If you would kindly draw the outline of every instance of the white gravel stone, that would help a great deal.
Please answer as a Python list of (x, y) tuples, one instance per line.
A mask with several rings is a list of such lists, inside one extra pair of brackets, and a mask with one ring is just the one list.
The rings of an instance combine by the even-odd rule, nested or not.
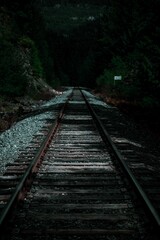
[(104, 106), (102, 107), (109, 108), (114, 108), (112, 106), (100, 100), (98, 97), (96, 99), (95, 95), (92, 94), (87, 91), (83, 90), (82, 91), (87, 98), (90, 104)]
[[(0, 139), (0, 175), (4, 174), (5, 169), (5, 165), (8, 163), (12, 163), (15, 159), (17, 159), (20, 153), (20, 151), (24, 150), (29, 144), (31, 141), (34, 135), (37, 134), (45, 123), (47, 119), (52, 117), (53, 119), (53, 113), (49, 111), (47, 111), (47, 112), (33, 116), (27, 118), (19, 122), (18, 122), (9, 129), (2, 133), (1, 132)], [(47, 102), (41, 106), (42, 108), (51, 106), (56, 105), (62, 103), (64, 103), (67, 97), (71, 93), (72, 89), (67, 91), (66, 91), (61, 95), (57, 96), (53, 99)]]

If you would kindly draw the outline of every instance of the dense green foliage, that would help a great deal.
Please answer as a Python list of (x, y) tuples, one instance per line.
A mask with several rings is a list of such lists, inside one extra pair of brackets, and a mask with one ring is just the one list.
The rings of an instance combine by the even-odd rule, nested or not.
[(12, 5), (8, 0), (1, 2), (0, 9), (0, 75), (1, 82), (0, 89), (0, 94), (17, 95), (23, 95), (28, 93), (27, 87), (30, 83), (31, 79), (35, 80), (39, 78), (44, 78), (48, 83), (52, 85), (54, 80), (53, 67), (53, 61), (51, 57), (50, 57), (48, 44), (46, 38), (46, 33), (45, 29), (44, 22), (36, 6), (32, 4), (32, 0), (23, 2), (19, 0), (14, 1)]
[[(53, 45), (50, 44), (54, 57), (56, 72), (61, 82), (67, 83), (73, 85), (84, 85), (90, 87), (96, 87), (97, 84), (100, 88), (107, 88), (110, 95), (115, 97), (119, 97), (133, 101), (135, 100), (144, 102), (144, 106), (148, 102), (157, 103), (160, 92), (159, 72), (160, 50), (159, 33), (160, 35), (159, 15), (158, 10), (160, 6), (160, 0), (153, 1), (149, 0), (145, 1), (134, 0), (128, 1), (129, 0), (100, 1), (71, 1), (53, 1), (45, 0), (42, 5), (42, 10), (46, 23), (48, 31), (48, 36)], [(122, 81), (114, 83), (114, 76), (122, 75)]]
[[(106, 0), (102, 1), (96, 0), (58, 0), (24, 1), (16, 0), (11, 5), (8, 0), (4, 0), (1, 9), (0, 22), (1, 26), (0, 30), (1, 50), (0, 57), (5, 59), (0, 64), (0, 74), (4, 84), (19, 82), (21, 86), (20, 90), (14, 90), (12, 91), (23, 92), (25, 88), (25, 79), (20, 57), (14, 61), (19, 46), (30, 50), (31, 63), (35, 76), (46, 78), (46, 81), (53, 86), (64, 85), (80, 85), (90, 87), (106, 88), (109, 94), (114, 97), (118, 97), (132, 101), (140, 101), (144, 106), (149, 105), (156, 105), (159, 100), (160, 88), (159, 71), (160, 53), (160, 17), (159, 13), (160, 5), (160, 0), (150, 1), (152, 0), (112, 0), (114, 1)], [(122, 81), (114, 81), (115, 75), (122, 76)], [(16, 78), (13, 73), (13, 69), (17, 69), (16, 74)], [(8, 62), (9, 70), (6, 74), (7, 64)]]
[[(160, 92), (160, 82), (159, 78), (160, 72), (159, 68), (160, 54), (160, 41), (159, 43), (160, 31), (159, 16), (158, 11), (160, 4), (159, 0), (152, 2), (151, 0), (143, 1), (129, 1), (125, 0), (121, 1), (116, 0), (110, 2), (106, 9), (102, 22), (103, 29), (102, 33), (102, 37), (100, 40), (100, 44), (103, 49), (102, 57), (106, 59), (105, 68), (104, 72), (97, 80), (98, 85), (103, 86), (114, 85), (113, 76), (118, 75), (123, 75), (123, 80), (121, 84), (117, 83), (116, 90), (121, 93), (122, 96), (133, 100), (136, 99), (144, 100), (148, 96), (146, 103), (150, 101), (157, 103), (157, 101), (152, 101), (153, 98), (158, 99)], [(111, 87), (112, 91), (115, 87)]]
[(59, 4), (55, 5), (55, 4), (49, 7), (44, 7), (42, 10), (43, 15), (45, 18), (46, 23), (48, 29), (60, 32), (63, 34), (67, 34), (74, 29), (76, 29), (81, 26), (84, 26), (87, 22), (92, 21), (96, 18), (100, 16), (102, 11), (103, 11), (103, 6), (98, 7), (90, 4), (86, 6), (81, 4), (82, 5), (75, 5), (67, 3), (69, 4), (65, 5), (61, 5)]
[(94, 87), (96, 84), (96, 78), (100, 73), (101, 67), (97, 65), (98, 51), (98, 43), (100, 23), (100, 19), (104, 10), (104, 5), (101, 4), (95, 5), (89, 1), (82, 2), (76, 1), (65, 1), (61, 4), (59, 1), (53, 2), (49, 1), (45, 1), (44, 5), (42, 5), (41, 10), (43, 16), (46, 23), (48, 34), (48, 39), (51, 52), (54, 59), (55, 67), (55, 72), (62, 85), (81, 85), (90, 87), (90, 86)]
[(6, 9), (1, 8), (0, 15), (0, 80), (1, 82), (0, 86), (0, 90), (1, 94), (5, 94), (14, 95), (14, 94), (19, 95), (23, 94), (26, 89), (26, 79), (23, 73), (24, 71), (22, 67), (22, 64), (20, 55), (18, 51), (18, 48), (15, 47), (16, 43), (17, 33), (13, 30), (15, 30), (15, 21), (14, 23), (6, 10)]
[(34, 75), (37, 77), (43, 77), (43, 70), (41, 62), (39, 56), (38, 51), (37, 49), (34, 41), (28, 37), (22, 36), (24, 37), (21, 37), (19, 41), (19, 45), (24, 48), (29, 50), (30, 52), (30, 59)]
[(19, 54), (16, 50), (13, 45), (8, 42), (3, 41), (3, 43), (1, 39), (0, 52), (0, 59), (2, 59), (2, 61), (0, 63), (0, 80), (1, 78), (0, 90), (1, 94), (16, 95), (23, 95), (23, 94), (26, 89), (27, 84), (26, 83), (26, 79), (23, 73), (24, 72)]

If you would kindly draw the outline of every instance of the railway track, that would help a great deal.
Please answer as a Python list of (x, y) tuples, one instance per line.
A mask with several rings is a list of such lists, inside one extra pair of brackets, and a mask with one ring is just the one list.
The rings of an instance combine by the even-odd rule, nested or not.
[[(2, 238), (3, 240), (40, 239), (84, 239), (88, 240), (93, 239), (122, 240), (131, 239), (135, 240), (144, 239), (156, 239), (155, 233), (152, 232), (152, 220), (148, 219), (154, 209), (157, 215), (158, 213), (154, 207), (146, 211), (150, 214), (145, 214), (144, 210), (141, 210), (141, 204), (134, 192), (135, 187), (130, 187), (130, 181), (127, 177), (127, 173), (122, 170), (121, 165), (117, 160), (118, 157), (123, 158), (122, 153), (127, 157), (125, 154), (128, 153), (128, 146), (122, 144), (123, 150), (118, 151), (118, 146), (114, 154), (112, 140), (116, 139), (116, 133), (110, 123), (110, 131), (112, 130), (109, 142), (106, 139), (106, 133), (102, 126), (99, 133), (100, 124), (99, 120), (93, 120), (94, 113), (91, 114), (87, 105), (79, 89), (75, 89), (69, 100), (62, 108), (53, 125), (51, 119), (48, 123), (35, 138), (28, 149), (28, 151), (21, 154), (18, 160), (8, 166), (4, 175), (0, 177), (0, 201), (1, 212), (0, 219)], [(158, 222), (158, 217), (152, 216), (155, 226), (154, 230), (159, 229)], [(101, 116), (102, 112), (95, 107), (101, 120), (105, 123), (108, 120)], [(14, 207), (18, 199), (20, 201), (16, 209)], [(147, 198), (150, 204), (151, 198)], [(4, 220), (9, 216), (10, 220)], [(149, 208), (145, 202), (146, 208)]]

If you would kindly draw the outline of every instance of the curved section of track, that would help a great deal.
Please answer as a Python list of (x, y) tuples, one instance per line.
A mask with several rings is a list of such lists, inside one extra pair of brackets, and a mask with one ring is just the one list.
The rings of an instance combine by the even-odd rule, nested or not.
[(29, 193), (28, 193), (21, 206), (16, 210), (7, 227), (10, 231), (6, 231), (3, 236), (2, 240), (30, 240), (28, 239), (55, 240), (82, 240), (91, 240), (95, 239), (104, 240), (135, 240), (144, 239), (146, 228), (145, 228), (148, 221), (143, 211), (142, 212), (138, 209), (127, 181), (122, 170), (115, 160), (115, 155), (103, 140), (84, 100), (79, 90), (75, 89), (62, 117), (58, 118), (58, 128), (56, 132), (56, 136), (51, 140), (43, 157), (43, 161), (39, 168)]

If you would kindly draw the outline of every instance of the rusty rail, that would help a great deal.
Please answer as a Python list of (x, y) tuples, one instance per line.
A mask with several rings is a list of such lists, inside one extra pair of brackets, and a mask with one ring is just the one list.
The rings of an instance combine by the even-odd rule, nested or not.
[(126, 174), (127, 177), (132, 184), (134, 188), (145, 205), (147, 210), (148, 210), (149, 214), (153, 220), (155, 224), (158, 229), (159, 232), (160, 230), (160, 218), (159, 214), (155, 208), (145, 192), (137, 180), (132, 172), (128, 166), (125, 162), (124, 158), (115, 145), (112, 140), (106, 129), (94, 110), (88, 101), (82, 90), (80, 89), (82, 95), (88, 107), (90, 112), (94, 119), (97, 126), (104, 141), (109, 144), (112, 150), (113, 150), (117, 160), (118, 160)]
[(24, 198), (24, 193), (27, 186), (28, 188), (28, 182), (31, 182), (31, 179), (34, 173), (35, 174), (37, 171), (39, 166), (42, 161), (46, 151), (56, 132), (59, 126), (61, 119), (63, 118), (64, 112), (68, 103), (72, 96), (73, 92), (73, 90), (71, 94), (63, 105), (57, 118), (54, 122), (50, 128), (46, 137), (41, 144), (41, 145), (38, 151), (31, 162), (26, 171), (21, 178), (20, 181), (15, 189), (13, 193), (10, 197), (8, 201), (4, 207), (0, 215), (0, 228), (1, 230), (3, 226), (9, 213), (10, 213), (13, 206), (15, 205), (16, 201)]

